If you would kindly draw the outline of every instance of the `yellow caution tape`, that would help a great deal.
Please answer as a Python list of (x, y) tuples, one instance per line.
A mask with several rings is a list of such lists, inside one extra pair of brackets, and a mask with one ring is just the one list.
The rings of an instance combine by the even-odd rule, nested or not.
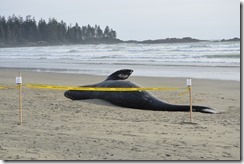
[[(161, 88), (157, 87), (151, 88), (117, 88), (99, 87), (82, 87), (64, 86), (49, 85), (37, 84), (26, 84), (22, 86), (31, 88), (44, 89), (62, 90), (73, 90), (90, 91), (143, 91), (147, 90), (154, 91), (160, 91), (164, 90), (168, 91), (173, 90), (180, 90), (184, 89), (186, 90), (180, 93), (179, 92), (179, 97), (180, 96), (184, 94), (188, 93), (188, 88), (181, 88), (171, 87), (167, 88), (165, 87)], [(17, 86), (0, 86), (0, 89), (4, 89), (17, 88)]]
[(16, 88), (16, 86), (0, 86), (0, 89), (5, 89)]
[(73, 90), (90, 91), (142, 91), (149, 90), (153, 91), (166, 90), (175, 90), (186, 89), (184, 88), (115, 88), (99, 87), (80, 87), (64, 86), (58, 86), (50, 85), (34, 84), (25, 84), (24, 86), (31, 88), (46, 89), (63, 90)]

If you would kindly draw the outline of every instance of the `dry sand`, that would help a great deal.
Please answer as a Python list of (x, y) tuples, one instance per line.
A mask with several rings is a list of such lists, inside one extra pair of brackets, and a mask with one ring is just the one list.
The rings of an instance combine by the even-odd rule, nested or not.
[[(194, 124), (189, 124), (189, 113), (183, 112), (171, 112), (147, 111), (123, 108), (111, 105), (100, 100), (80, 101), (73, 101), (68, 99), (63, 96), (63, 91), (54, 90), (32, 89), (23, 87), (23, 122), (22, 126), (18, 125), (19, 121), (18, 98), (18, 89), (8, 89), (0, 90), (0, 160), (37, 160), (240, 160), (240, 82), (234, 81), (202, 80), (193, 79), (193, 104), (207, 105), (225, 112), (221, 114), (213, 114), (193, 113), (193, 118)], [(81, 75), (75, 74), (41, 73), (26, 71), (22, 71), (23, 83), (36, 83), (56, 85), (70, 85), (74, 86), (95, 83), (99, 82), (105, 78), (101, 76)], [(128, 79), (146, 87), (185, 87), (185, 79), (177, 78), (132, 77)], [(171, 103), (188, 104), (188, 95), (178, 96), (178, 92), (172, 91), (155, 91), (154, 94), (158, 97)], [(0, 69), (0, 85), (15, 85), (15, 78), (18, 74), (17, 70), (10, 70)]]

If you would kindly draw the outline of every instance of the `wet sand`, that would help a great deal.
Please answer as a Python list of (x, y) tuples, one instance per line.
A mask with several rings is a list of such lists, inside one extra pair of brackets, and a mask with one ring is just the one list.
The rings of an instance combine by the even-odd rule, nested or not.
[[(19, 126), (19, 112), (18, 91), (16, 88), (0, 89), (0, 159), (3, 160), (240, 160), (240, 81), (207, 80), (193, 79), (193, 104), (212, 106), (224, 113), (218, 114), (193, 113), (193, 124), (189, 124), (189, 113), (185, 112), (172, 112), (150, 111), (131, 109), (119, 107), (110, 104), (100, 100), (73, 101), (68, 99), (63, 96), (63, 91), (56, 90), (34, 89), (23, 87), (23, 124)], [(50, 73), (45, 73), (26, 71), (22, 71), (23, 83), (32, 83), (56, 85), (69, 85), (76, 86), (100, 82), (106, 78), (105, 76), (98, 76), (74, 74)], [(133, 76), (128, 79), (133, 81), (144, 87), (185, 87), (185, 79), (177, 78), (135, 77)], [(180, 104), (189, 104), (188, 95), (179, 96), (179, 92), (175, 91), (153, 91), (153, 94), (161, 99), (171, 103)], [(18, 74), (18, 70), (12, 69), (0, 69), (0, 85), (15, 86), (15, 78)]]

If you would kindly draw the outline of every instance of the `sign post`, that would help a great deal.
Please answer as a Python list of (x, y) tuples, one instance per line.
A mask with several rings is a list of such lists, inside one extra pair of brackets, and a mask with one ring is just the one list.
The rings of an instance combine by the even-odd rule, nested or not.
[(189, 90), (189, 94), (190, 106), (190, 121), (192, 124), (193, 119), (192, 118), (192, 83), (191, 78), (188, 78), (187, 81), (187, 86)]
[(20, 125), (22, 125), (22, 81), (21, 72), (19, 72), (19, 77), (16, 77), (16, 84), (18, 85), (19, 93), (19, 105), (20, 119)]

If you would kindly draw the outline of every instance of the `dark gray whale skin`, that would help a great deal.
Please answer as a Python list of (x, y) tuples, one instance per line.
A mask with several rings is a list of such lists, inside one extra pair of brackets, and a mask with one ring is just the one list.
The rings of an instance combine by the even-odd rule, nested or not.
[[(167, 103), (161, 100), (154, 96), (150, 93), (146, 91), (129, 91), (123, 92), (115, 91), (117, 92), (109, 91), (110, 92), (102, 91), (87, 91), (73, 90), (69, 90), (64, 93), (64, 96), (70, 99), (75, 100), (98, 99), (106, 101), (118, 106), (129, 108), (146, 110), (163, 111), (186, 112), (188, 112), (190, 109), (189, 105), (176, 105)], [(101, 87), (122, 88), (141, 88), (136, 84), (126, 80), (130, 75), (133, 71), (128, 69), (124, 69), (115, 72), (109, 76), (105, 81), (96, 84), (81, 86), (84, 87)], [(208, 113), (215, 114), (219, 112), (209, 107), (205, 106), (197, 106), (193, 105), (193, 111), (196, 112)]]

